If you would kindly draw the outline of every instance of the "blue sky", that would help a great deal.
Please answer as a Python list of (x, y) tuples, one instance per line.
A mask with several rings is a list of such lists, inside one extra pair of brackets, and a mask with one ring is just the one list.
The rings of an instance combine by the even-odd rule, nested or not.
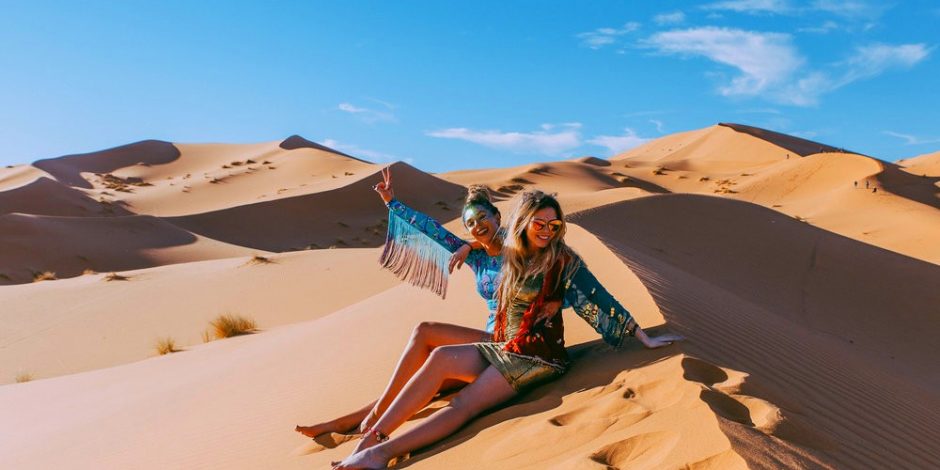
[(254, 142), (281, 139), (295, 133), (375, 162), (405, 160), (426, 171), (503, 166), (589, 155), (604, 157), (663, 135), (729, 121), (773, 129), (891, 160), (940, 150), (940, 27), (940, 4), (931, 1), (721, 0), (712, 2), (421, 2), (240, 2), (234, 1), (4, 2), (0, 24), (0, 165), (97, 150), (149, 138), (180, 142)]

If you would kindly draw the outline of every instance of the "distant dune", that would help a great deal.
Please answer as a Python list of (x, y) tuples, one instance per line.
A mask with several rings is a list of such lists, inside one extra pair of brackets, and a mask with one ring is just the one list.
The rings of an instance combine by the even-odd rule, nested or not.
[[(522, 191), (535, 188), (557, 193), (570, 222), (567, 241), (648, 331), (681, 333), (688, 340), (664, 349), (646, 350), (633, 341), (622, 351), (611, 351), (575, 314), (565, 312), (566, 343), (574, 360), (570, 373), (483, 415), (449, 438), (411, 455), (399, 468), (692, 468), (934, 468), (940, 460), (940, 376), (937, 372), (940, 326), (940, 152), (891, 163), (828, 145), (742, 124), (722, 123), (653, 140), (607, 160), (590, 156), (513, 167), (429, 174), (402, 162), (390, 164), (397, 197), (467, 237), (459, 218), (467, 184), (488, 185), (504, 214)], [(425, 320), (481, 327), (487, 311), (466, 268), (452, 276), (446, 301), (401, 282), (377, 265), (388, 213), (372, 189), (383, 167), (296, 136), (254, 144), (181, 144), (153, 140), (0, 169), (0, 468), (321, 468), (349, 454), (354, 444), (306, 440), (293, 427), (325, 420), (365, 404), (379, 394), (415, 324)], [(258, 328), (248, 334), (222, 340), (213, 336), (210, 323), (225, 313), (252, 319)], [(448, 403), (443, 396), (404, 426), (414, 426)], [(157, 342), (169, 340), (176, 352), (159, 356)]]

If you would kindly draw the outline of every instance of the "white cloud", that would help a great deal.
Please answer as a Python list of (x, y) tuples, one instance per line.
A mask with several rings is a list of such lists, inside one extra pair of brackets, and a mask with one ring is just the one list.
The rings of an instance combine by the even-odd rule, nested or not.
[(640, 23), (634, 22), (629, 22), (618, 28), (599, 28), (593, 31), (581, 33), (575, 35), (581, 40), (581, 44), (592, 49), (599, 49), (605, 46), (613, 44), (617, 41), (617, 38), (632, 32), (640, 28)]
[(630, 118), (660, 115), (670, 114), (672, 111), (664, 110), (650, 110), (648, 111), (640, 111), (623, 114), (622, 117)]
[(356, 116), (366, 123), (387, 122), (397, 122), (397, 118), (390, 112), (361, 107), (352, 104), (347, 102), (343, 102), (338, 105), (336, 109)]
[(783, 114), (779, 110), (772, 108), (750, 108), (746, 109), (742, 109), (737, 111), (738, 113), (757, 114), (771, 114), (778, 115)]
[(855, 54), (843, 63), (847, 69), (846, 73), (836, 82), (839, 87), (857, 80), (867, 78), (878, 75), (891, 68), (909, 68), (924, 60), (933, 50), (922, 43), (897, 45), (875, 44), (857, 48)]
[(879, 4), (865, 1), (855, 0), (814, 0), (810, 6), (811, 9), (830, 13), (847, 19), (866, 20), (875, 20), (882, 16), (884, 12), (891, 8), (891, 5)]
[(615, 155), (643, 144), (650, 140), (649, 138), (640, 137), (631, 128), (625, 128), (625, 135), (617, 136), (609, 136), (601, 135), (587, 141), (587, 143), (607, 148), (611, 155)]
[(555, 156), (560, 155), (581, 145), (580, 128), (580, 123), (568, 123), (559, 125), (543, 124), (540, 131), (530, 132), (504, 132), (497, 130), (475, 130), (464, 128), (449, 128), (428, 132), (427, 135), (434, 137), (462, 140), (492, 148), (520, 153), (536, 153)]
[(834, 64), (834, 73), (812, 72), (781, 89), (775, 96), (778, 101), (801, 106), (815, 105), (822, 95), (836, 90), (856, 81), (874, 77), (879, 75), (890, 69), (900, 69), (911, 68), (928, 57), (932, 50), (924, 44), (908, 44), (896, 45), (875, 44), (857, 48), (854, 54), (846, 60)]
[(793, 9), (786, 0), (726, 0), (705, 5), (701, 8), (708, 10), (727, 10), (742, 13), (756, 14), (769, 13), (787, 13)]
[(741, 73), (719, 89), (720, 93), (727, 96), (740, 95), (755, 95), (788, 80), (804, 61), (792, 44), (788, 34), (755, 32), (736, 29), (709, 27), (703, 27), (684, 30), (661, 32), (649, 37), (644, 43), (664, 54), (676, 54), (684, 56), (701, 56), (736, 69)]
[(911, 145), (932, 144), (940, 142), (940, 139), (922, 139), (912, 135), (899, 133), (891, 131), (883, 131), (883, 134), (899, 138), (905, 140), (904, 145)]
[(805, 60), (793, 44), (789, 35), (780, 33), (746, 31), (738, 29), (709, 27), (655, 33), (641, 43), (663, 54), (685, 57), (704, 57), (714, 62), (734, 68), (739, 73), (728, 81), (712, 71), (705, 74), (725, 80), (717, 90), (723, 96), (760, 96), (773, 102), (801, 106), (811, 106), (817, 104), (820, 97), (856, 81), (873, 77), (892, 69), (908, 69), (925, 60), (934, 50), (923, 43), (898, 45), (874, 44), (856, 48), (855, 53), (843, 61), (831, 65), (825, 70), (803, 70)]
[(653, 19), (654, 22), (660, 25), (673, 24), (682, 24), (685, 20), (685, 14), (681, 11), (674, 11), (676, 12), (666, 13), (656, 15)]
[(336, 140), (328, 138), (322, 141), (322, 145), (338, 150), (353, 156), (360, 157), (375, 163), (385, 163), (399, 161), (403, 161), (412, 164), (413, 158), (403, 158), (390, 154), (364, 149), (354, 144), (343, 143)]
[(655, 125), (656, 128), (659, 133), (664, 133), (663, 121), (652, 119), (650, 119), (649, 122)]
[(818, 26), (802, 27), (797, 29), (798, 32), (814, 33), (821, 34), (826, 34), (832, 31), (839, 29), (839, 25), (835, 21), (828, 20)]

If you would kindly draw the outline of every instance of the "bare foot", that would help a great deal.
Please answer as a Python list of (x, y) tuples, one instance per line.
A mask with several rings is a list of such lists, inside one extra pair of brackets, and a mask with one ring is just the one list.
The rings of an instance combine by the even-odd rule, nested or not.
[(345, 425), (333, 421), (329, 421), (309, 426), (296, 426), (295, 431), (302, 434), (307, 437), (314, 438), (323, 434), (330, 433), (335, 433), (346, 434), (352, 432), (356, 429), (355, 425)]
[(376, 445), (379, 444), (378, 438), (374, 432), (369, 432), (364, 434), (354, 449), (353, 454), (359, 453)]
[(387, 468), (389, 458), (383, 455), (378, 448), (371, 448), (360, 452), (356, 452), (344, 460), (333, 467), (333, 470), (342, 470), (383, 469)]

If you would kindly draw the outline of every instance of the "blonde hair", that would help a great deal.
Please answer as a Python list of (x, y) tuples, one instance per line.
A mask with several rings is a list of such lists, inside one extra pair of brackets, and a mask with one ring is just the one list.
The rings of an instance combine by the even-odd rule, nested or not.
[[(554, 196), (538, 190), (524, 192), (512, 210), (502, 251), (503, 259), (500, 284), (497, 293), (499, 309), (508, 308), (526, 278), (547, 273), (561, 257), (572, 253), (563, 240), (566, 230), (565, 224), (556, 232), (546, 248), (540, 250), (534, 254), (530, 254), (526, 233), (526, 229), (535, 213), (543, 208), (550, 207), (556, 211), (558, 218), (563, 220), (564, 216), (558, 201)], [(555, 282), (560, 282), (560, 278)]]

